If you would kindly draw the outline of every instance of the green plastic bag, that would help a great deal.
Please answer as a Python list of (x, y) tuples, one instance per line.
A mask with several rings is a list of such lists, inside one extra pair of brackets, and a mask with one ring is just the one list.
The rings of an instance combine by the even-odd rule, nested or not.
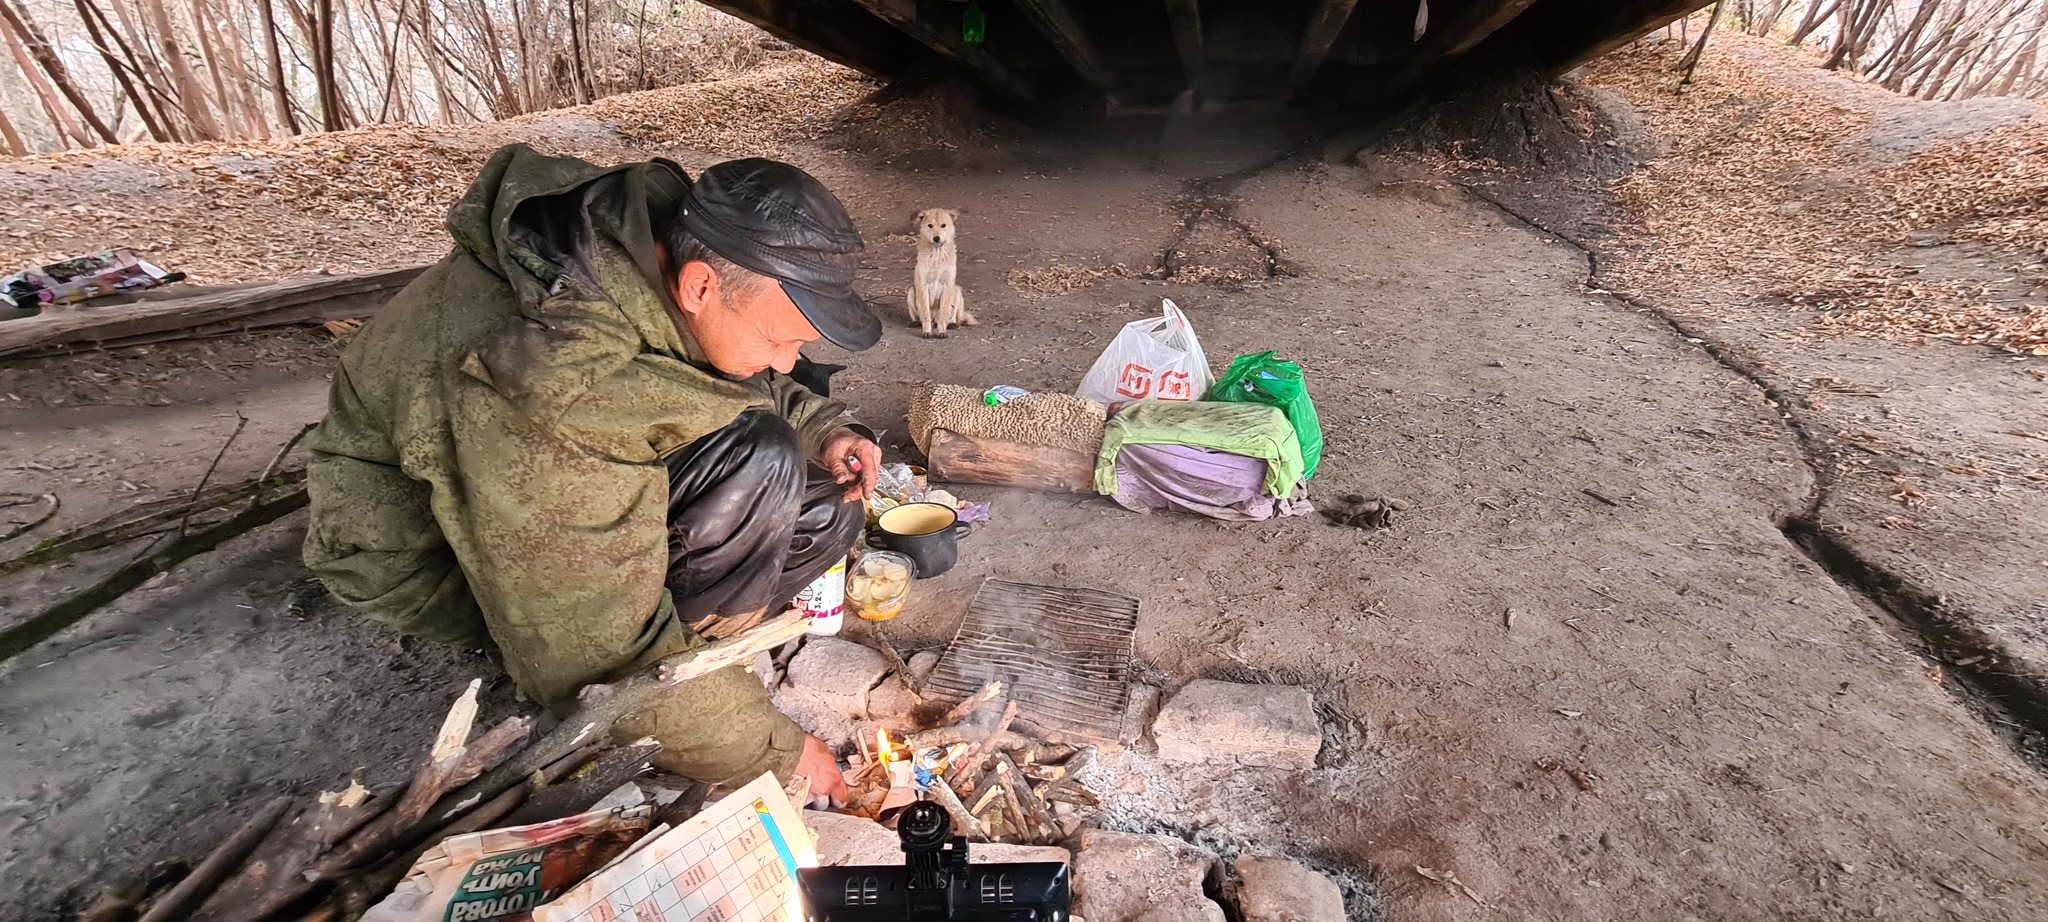
[(1276, 358), (1276, 352), (1268, 352), (1236, 356), (1223, 376), (1215, 382), (1206, 399), (1212, 401), (1256, 403), (1279, 408), (1294, 429), (1304, 462), (1304, 480), (1312, 477), (1318, 467), (1322, 451), (1322, 436), (1318, 414), (1306, 390), (1300, 366), (1296, 363)]

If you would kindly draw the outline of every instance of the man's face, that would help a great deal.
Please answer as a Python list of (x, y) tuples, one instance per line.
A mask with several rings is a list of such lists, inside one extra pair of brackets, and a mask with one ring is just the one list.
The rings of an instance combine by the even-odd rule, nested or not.
[(770, 369), (786, 374), (792, 370), (802, 346), (821, 337), (777, 282), (756, 276), (735, 291), (722, 285), (716, 272), (703, 261), (686, 263), (678, 273), (677, 301), (689, 330), (711, 364), (729, 379), (745, 379)]

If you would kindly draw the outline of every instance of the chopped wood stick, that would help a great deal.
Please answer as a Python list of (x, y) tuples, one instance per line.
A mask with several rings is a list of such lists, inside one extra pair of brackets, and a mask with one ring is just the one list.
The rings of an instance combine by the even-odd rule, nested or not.
[[(930, 748), (950, 746), (957, 743), (976, 743), (982, 736), (971, 730), (958, 727), (946, 727), (912, 734), (904, 739), (905, 748), (915, 752)], [(1032, 744), (1028, 738), (1014, 731), (1003, 733), (995, 748), (1012, 751), (1031, 748)]]
[(371, 872), (348, 879), (340, 884), (341, 902), (346, 918), (357, 918), (391, 892), (426, 851), (443, 840), (488, 828), (507, 816), (523, 802), (529, 791), (529, 785), (522, 783), (439, 829), (428, 832), (422, 840), (394, 856)]
[(169, 922), (186, 919), (262, 841), (292, 805), (290, 797), (275, 798), (217, 848), (170, 891), (154, 902), (140, 918), (140, 922)]
[(1018, 709), (1017, 703), (1013, 700), (1007, 703), (1003, 712), (997, 723), (987, 737), (970, 749), (959, 766), (967, 772), (979, 772), (987, 758), (999, 750), (999, 743), (1016, 717)]
[(1000, 695), (1003, 689), (1003, 682), (993, 680), (976, 693), (953, 707), (934, 723), (934, 727), (947, 727), (960, 722), (991, 700)]
[(1075, 783), (1062, 783), (1047, 786), (1042, 792), (1045, 800), (1068, 803), (1076, 806), (1093, 807), (1101, 805), (1100, 795), (1086, 786)]
[(956, 831), (972, 839), (986, 839), (986, 831), (972, 812), (967, 809), (949, 785), (941, 777), (928, 787), (927, 792), (929, 799), (944, 808), (953, 819)]
[(1007, 755), (997, 754), (996, 779), (1004, 790), (1009, 801), (1015, 805), (1022, 817), (1021, 828), (1025, 836), (1033, 840), (1050, 840), (1057, 827), (1041, 801), (1030, 791), (1020, 773)]
[(970, 813), (979, 816), (986, 814), (992, 802), (1004, 794), (1003, 788), (999, 785), (989, 785), (977, 799)]
[[(503, 760), (512, 749), (529, 738), (533, 721), (531, 717), (516, 717), (507, 719), (470, 744), (453, 749), (446, 757), (435, 761), (431, 755), (395, 808), (345, 841), (336, 851), (324, 858), (314, 872), (323, 878), (332, 878), (344, 870), (382, 856), (400, 838), (426, 817), (437, 801), (451, 789), (465, 784)], [(474, 686), (453, 707), (436, 742), (435, 753), (450, 751), (442, 744), (459, 730), (465, 737), (474, 718)]]
[(1019, 766), (1025, 775), (1037, 781), (1058, 782), (1076, 775), (1090, 767), (1095, 761), (1097, 750), (1091, 747), (1080, 751), (1063, 763), (1058, 765)]
[(533, 773), (527, 780), (536, 791), (542, 790), (579, 770), (595, 759), (609, 748), (610, 742), (606, 740), (587, 745), (576, 750), (554, 763)]
[(262, 488), (277, 470), (289, 452), (319, 425), (318, 420), (304, 424), (300, 430), (283, 444), (273, 456), (254, 483), (255, 492), (252, 498), (252, 505), (262, 502)]
[(586, 764), (565, 772), (558, 782), (549, 782), (542, 778), (542, 784), (534, 786), (532, 778), (527, 783), (531, 794), (505, 825), (524, 825), (554, 820), (584, 812), (611, 791), (645, 773), (650, 761), (661, 749), (658, 743), (649, 740), (629, 746), (607, 749)]
[(1025, 840), (1030, 839), (1034, 834), (1023, 814), (1018, 808), (1015, 799), (1006, 796), (1001, 802), (1000, 813), (1005, 828), (1010, 831), (1011, 838)]
[(591, 741), (606, 738), (615, 722), (660, 700), (674, 684), (749, 660), (755, 654), (782, 644), (808, 631), (810, 617), (799, 611), (791, 611), (737, 635), (665, 658), (652, 669), (612, 684), (587, 686), (579, 696), (579, 709), (532, 746), (441, 800), (430, 814), (444, 820), (515, 785), (531, 773)]
[(449, 710), (430, 750), (429, 765), (452, 760), (462, 754), (472, 733), (478, 709), (477, 697), (483, 681), (479, 678), (471, 681), (463, 693)]

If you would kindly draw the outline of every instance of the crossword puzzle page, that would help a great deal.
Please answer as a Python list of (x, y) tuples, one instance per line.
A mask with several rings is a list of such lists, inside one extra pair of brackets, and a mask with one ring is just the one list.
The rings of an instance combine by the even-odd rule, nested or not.
[(796, 868), (815, 865), (815, 847), (797, 812), (772, 774), (764, 774), (679, 826), (653, 838), (533, 914), (534, 922), (797, 922), (801, 917)]

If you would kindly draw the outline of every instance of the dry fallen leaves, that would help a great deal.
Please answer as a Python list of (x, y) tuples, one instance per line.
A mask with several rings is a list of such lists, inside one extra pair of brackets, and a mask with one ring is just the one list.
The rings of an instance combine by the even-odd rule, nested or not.
[(1673, 49), (1640, 42), (1588, 66), (1588, 83), (1618, 93), (1640, 112), (1649, 128), (1673, 147), (1615, 185), (1614, 194), (1629, 213), (1621, 245), (1603, 256), (1612, 278), (1640, 290), (1684, 278), (1753, 279), (1765, 287), (1751, 309), (1779, 305), (1818, 313), (1817, 325), (1825, 331), (1899, 339), (1978, 343), (2022, 354), (2048, 355), (2048, 305), (2039, 296), (2003, 297), (1985, 285), (1923, 277), (1900, 247), (1962, 241), (1999, 246), (2017, 258), (2016, 279), (2048, 273), (2048, 111), (2041, 116), (1927, 147), (1893, 166), (1873, 167), (1854, 154), (1873, 117), (1818, 87), (1810, 69), (1770, 67), (1794, 52), (1743, 35), (1717, 36), (1691, 87), (1674, 93)]

